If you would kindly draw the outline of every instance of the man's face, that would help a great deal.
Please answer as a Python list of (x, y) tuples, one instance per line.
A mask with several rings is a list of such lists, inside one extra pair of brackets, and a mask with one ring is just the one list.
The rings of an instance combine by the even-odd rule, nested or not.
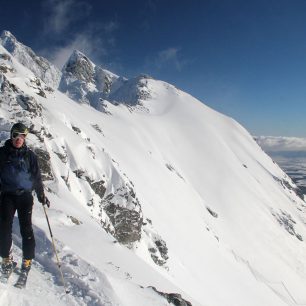
[(25, 141), (26, 135), (27, 134), (23, 134), (14, 132), (12, 135), (12, 143), (14, 147), (18, 149), (22, 147)]

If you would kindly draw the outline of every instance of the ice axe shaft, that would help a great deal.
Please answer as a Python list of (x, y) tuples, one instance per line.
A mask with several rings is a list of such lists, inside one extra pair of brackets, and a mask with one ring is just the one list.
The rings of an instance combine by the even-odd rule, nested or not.
[(66, 285), (62, 271), (61, 266), (61, 264), (59, 260), (58, 254), (56, 249), (54, 240), (53, 235), (50, 224), (49, 220), (45, 206), (44, 204), (43, 207), (47, 222), (50, 234), (52, 241), (53, 249), (57, 260), (57, 264), (60, 272), (62, 281), (65, 291), (66, 295), (67, 294), (70, 292), (67, 288)]

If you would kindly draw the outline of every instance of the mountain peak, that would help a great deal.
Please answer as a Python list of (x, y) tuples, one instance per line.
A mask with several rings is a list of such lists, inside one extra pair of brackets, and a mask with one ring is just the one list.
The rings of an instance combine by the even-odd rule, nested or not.
[(0, 37), (0, 43), (11, 53), (13, 53), (16, 48), (17, 44), (19, 43), (15, 36), (10, 32), (6, 30), (3, 30)]
[(67, 61), (66, 66), (68, 62), (69, 63), (73, 63), (81, 61), (85, 61), (89, 63), (93, 66), (95, 66), (93, 62), (83, 53), (80, 51), (76, 49), (74, 49)]
[(33, 50), (17, 40), (15, 36), (10, 32), (5, 30), (1, 33), (0, 40), (0, 44), (19, 61), (19, 62), (30, 70), (38, 77), (42, 80), (49, 86), (53, 88), (57, 88), (61, 77), (61, 72), (52, 64), (46, 59), (42, 57), (36, 55)]
[(87, 58), (87, 56), (82, 52), (76, 49), (74, 50), (73, 51), (71, 55), (72, 56), (76, 57), (80, 57)]
[(93, 82), (94, 67), (95, 67), (94, 63), (84, 54), (80, 51), (78, 50), (74, 50), (67, 61), (63, 68), (63, 73), (67, 73), (75, 77), (79, 80), (87, 82)]
[(5, 30), (3, 30), (1, 34), (1, 39), (8, 38), (9, 38), (13, 40), (17, 41), (17, 40), (13, 34), (9, 31)]

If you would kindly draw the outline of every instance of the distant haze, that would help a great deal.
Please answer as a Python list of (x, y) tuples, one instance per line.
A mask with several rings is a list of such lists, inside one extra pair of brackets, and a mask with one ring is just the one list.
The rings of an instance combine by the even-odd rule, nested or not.
[(306, 157), (306, 138), (288, 137), (265, 136), (257, 136), (259, 137), (254, 137), (257, 142), (262, 148), (265, 151), (271, 155), (280, 155), (288, 157)]

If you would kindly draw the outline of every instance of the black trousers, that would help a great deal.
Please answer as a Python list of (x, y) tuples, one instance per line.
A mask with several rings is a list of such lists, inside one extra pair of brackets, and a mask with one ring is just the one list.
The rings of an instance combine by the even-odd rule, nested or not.
[(22, 243), (23, 257), (26, 259), (33, 259), (35, 256), (35, 240), (32, 225), (32, 219), (33, 197), (31, 193), (25, 193), (21, 195), (16, 195), (5, 193), (1, 195), (0, 208), (0, 257), (8, 257), (9, 255), (12, 244), (12, 229), (13, 221), (16, 210), (17, 210), (20, 228), (20, 232), (22, 237)]

